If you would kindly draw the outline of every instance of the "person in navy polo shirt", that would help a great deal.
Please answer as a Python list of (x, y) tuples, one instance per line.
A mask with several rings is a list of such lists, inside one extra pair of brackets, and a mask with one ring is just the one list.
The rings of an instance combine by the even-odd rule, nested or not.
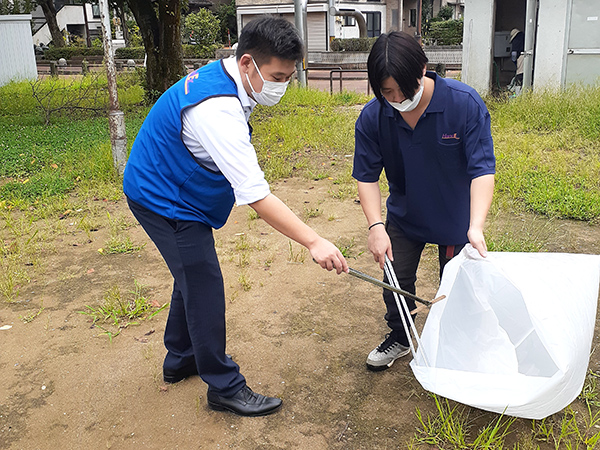
[(284, 19), (264, 16), (246, 24), (242, 31), (235, 57), (211, 63), (191, 73), (166, 91), (149, 112), (134, 142), (124, 174), (123, 186), (131, 210), (161, 253), (174, 279), (170, 308), (164, 336), (167, 352), (163, 365), (163, 379), (170, 384), (198, 374), (208, 385), (207, 401), (210, 408), (246, 416), (261, 416), (277, 411), (282, 403), (280, 399), (255, 393), (249, 388), (236, 363), (226, 355), (225, 306), (223, 280), (214, 245), (213, 230), (224, 226), (234, 204), (252, 206), (266, 222), (285, 235), (307, 247), (313, 259), (325, 269), (348, 273), (348, 266), (340, 251), (305, 224), (269, 190), (250, 139), (252, 130), (247, 121), (256, 103), (269, 106), (276, 104), (284, 94), (297, 62), (302, 58), (303, 45), (294, 27)]
[[(368, 223), (368, 248), (383, 270), (386, 254), (392, 262), (395, 273), (402, 289), (415, 294), (416, 273), (422, 251), (427, 243), (437, 244), (439, 249), (440, 277), (446, 263), (469, 242), (485, 257), (487, 251), (483, 227), (493, 196), (495, 164), (489, 112), (475, 89), (453, 79), (445, 79), (426, 71), (427, 56), (413, 37), (403, 32), (392, 32), (379, 36), (368, 57), (368, 78), (376, 97), (365, 106), (356, 122), (353, 176), (357, 181), (360, 202)], [(372, 370), (386, 370), (398, 358), (409, 353), (409, 338), (404, 330), (401, 317), (391, 292), (384, 290), (383, 296), (387, 311), (385, 318), (391, 330), (382, 343), (367, 356), (367, 367)], [(383, 222), (379, 179), (383, 168), (388, 181), (387, 218)], [(414, 301), (406, 298), (410, 310), (415, 309)]]

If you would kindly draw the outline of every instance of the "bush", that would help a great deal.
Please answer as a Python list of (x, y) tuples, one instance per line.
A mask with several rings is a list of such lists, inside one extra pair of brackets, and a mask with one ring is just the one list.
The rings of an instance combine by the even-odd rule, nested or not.
[(118, 59), (145, 59), (145, 49), (142, 45), (141, 47), (127, 47), (117, 48), (115, 52), (115, 57)]
[(215, 59), (215, 50), (222, 46), (218, 44), (215, 44), (204, 46), (185, 44), (181, 47), (183, 47), (183, 57), (186, 59)]
[(104, 52), (102, 47), (78, 47), (73, 46), (69, 47), (52, 47), (45, 50), (44, 55), (45, 60), (57, 60), (63, 58), (67, 60), (77, 56), (103, 56)]
[(182, 35), (183, 40), (196, 48), (193, 57), (199, 58), (204, 57), (214, 57), (214, 50), (220, 45), (220, 22), (218, 18), (207, 9), (201, 9), (196, 13), (189, 14), (185, 19)]
[(362, 38), (340, 39), (337, 38), (332, 40), (331, 45), (331, 51), (342, 51), (363, 52), (369, 52), (377, 38)]
[(443, 21), (451, 20), (454, 12), (454, 9), (449, 5), (448, 5), (441, 7), (438, 13), (437, 17)]
[(462, 43), (463, 37), (463, 20), (448, 20), (446, 21), (431, 21), (429, 24), (429, 30), (427, 40), (429, 43), (437, 45), (458, 45)]

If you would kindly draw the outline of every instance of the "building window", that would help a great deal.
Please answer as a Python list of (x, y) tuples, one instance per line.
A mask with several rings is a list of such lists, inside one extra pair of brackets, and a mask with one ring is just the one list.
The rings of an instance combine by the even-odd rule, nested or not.
[(368, 37), (378, 37), (381, 33), (381, 12), (365, 12), (366, 20)]
[(93, 18), (100, 18), (100, 9), (98, 4), (92, 4), (92, 10)]
[(409, 24), (410, 27), (416, 27), (417, 21), (417, 10), (415, 9), (410, 9), (410, 13)]
[[(343, 16), (343, 26), (349, 26), (347, 27), (355, 26), (356, 22), (355, 23), (355, 18), (352, 16)], [(345, 9), (341, 9), (341, 11), (350, 11), (352, 10)]]

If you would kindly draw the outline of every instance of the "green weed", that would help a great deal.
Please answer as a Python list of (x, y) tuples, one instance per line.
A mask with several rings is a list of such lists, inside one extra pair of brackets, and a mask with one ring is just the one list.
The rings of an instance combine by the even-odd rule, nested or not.
[(142, 249), (147, 244), (138, 245), (134, 244), (129, 236), (124, 232), (130, 225), (122, 218), (112, 219), (110, 213), (107, 212), (110, 230), (110, 236), (103, 248), (97, 250), (102, 254), (116, 254), (133, 253)]
[(357, 259), (356, 258), (364, 253), (363, 251), (359, 252), (357, 255), (353, 255), (352, 249), (354, 248), (355, 244), (355, 239), (353, 238), (349, 240), (344, 238), (339, 238), (335, 244), (346, 259), (351, 258)]
[(96, 307), (86, 305), (84, 311), (79, 311), (79, 313), (90, 317), (94, 326), (101, 329), (111, 340), (120, 333), (122, 329), (132, 325), (137, 325), (141, 321), (150, 319), (168, 306), (168, 302), (160, 306), (157, 302), (150, 302), (146, 296), (146, 288), (134, 279), (134, 290), (125, 295), (122, 294), (120, 288), (116, 286), (111, 287), (104, 295), (102, 304)]
[(295, 247), (292, 243), (292, 240), (287, 243), (289, 244), (288, 261), (290, 263), (299, 264), (303, 264), (305, 260), (306, 256), (306, 249), (302, 246), (299, 251), (295, 251), (294, 248)]
[(238, 281), (240, 285), (245, 292), (249, 291), (252, 287), (252, 283), (250, 279), (250, 277), (247, 271), (244, 270), (243, 269), (238, 277)]
[(318, 208), (310, 208), (304, 207), (303, 214), (304, 222), (308, 222), (309, 219), (318, 217), (323, 214), (323, 211)]
[(43, 305), (43, 301), (40, 301), (40, 306), (38, 310), (24, 316), (19, 316), (20, 319), (25, 323), (29, 323), (31, 322), (41, 314), (44, 309)]

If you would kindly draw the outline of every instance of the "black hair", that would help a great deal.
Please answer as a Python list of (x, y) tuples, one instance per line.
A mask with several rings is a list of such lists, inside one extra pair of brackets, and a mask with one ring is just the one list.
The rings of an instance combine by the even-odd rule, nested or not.
[(235, 57), (239, 60), (243, 54), (250, 53), (258, 64), (268, 63), (272, 57), (276, 57), (285, 60), (301, 61), (303, 56), (303, 44), (294, 25), (285, 19), (268, 15), (264, 15), (247, 23), (242, 30), (238, 43)]
[(409, 34), (402, 32), (392, 32), (380, 35), (371, 50), (367, 62), (369, 82), (374, 93), (380, 102), (384, 102), (381, 92), (381, 85), (387, 78), (392, 77), (398, 85), (405, 98), (412, 100), (416, 91), (419, 87), (419, 80), (423, 75), (423, 70), (428, 60), (420, 44)]

